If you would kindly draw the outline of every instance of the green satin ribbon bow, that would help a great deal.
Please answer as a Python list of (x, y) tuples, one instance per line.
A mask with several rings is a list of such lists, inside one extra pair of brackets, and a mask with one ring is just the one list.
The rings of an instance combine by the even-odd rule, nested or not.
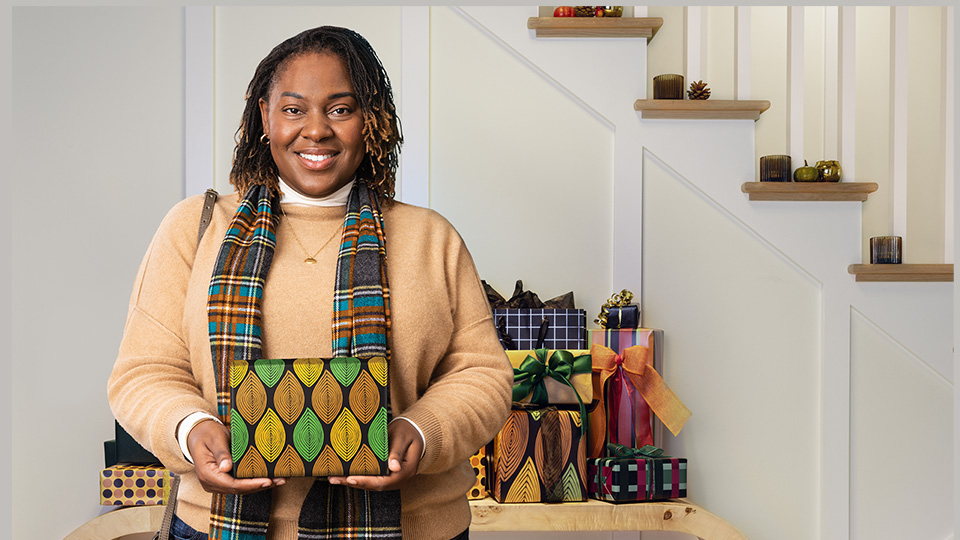
[(663, 449), (652, 445), (645, 445), (639, 449), (625, 446), (615, 443), (606, 443), (607, 448), (610, 452), (610, 457), (615, 457), (619, 458), (626, 457), (646, 459), (655, 458), (664, 458), (669, 456), (665, 455)]
[(579, 394), (569, 379), (576, 374), (585, 374), (592, 373), (592, 358), (590, 354), (575, 356), (567, 350), (555, 350), (547, 359), (548, 349), (534, 349), (535, 356), (528, 355), (518, 368), (514, 368), (514, 374), (513, 401), (520, 401), (528, 395), (532, 396), (529, 403), (548, 405), (549, 401), (544, 382), (545, 377), (550, 377), (568, 386), (573, 390), (579, 404), (582, 429), (582, 433), (586, 435), (587, 425), (586, 407)]
[(570, 378), (576, 374), (588, 374), (592, 372), (592, 365), (591, 356), (587, 354), (574, 357), (571, 352), (564, 350), (557, 350), (547, 359), (548, 349), (535, 349), (535, 356), (529, 354), (518, 368), (514, 368), (513, 401), (520, 401), (528, 395), (532, 395), (529, 402), (541, 405), (550, 404), (544, 382), (546, 377), (550, 377), (572, 388), (579, 398), (579, 394), (570, 382)]

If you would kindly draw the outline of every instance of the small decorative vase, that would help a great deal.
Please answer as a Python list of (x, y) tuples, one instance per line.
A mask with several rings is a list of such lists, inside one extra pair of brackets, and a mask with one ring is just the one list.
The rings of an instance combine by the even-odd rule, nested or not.
[(870, 264), (898, 264), (902, 263), (902, 237), (898, 236), (879, 236), (870, 238)]
[(661, 74), (653, 78), (654, 99), (683, 99), (684, 95), (684, 79), (682, 75), (676, 74)]
[(829, 160), (827, 161), (818, 161), (816, 165), (818, 172), (818, 181), (825, 182), (839, 182), (842, 174), (842, 170), (838, 161), (834, 160)]
[(792, 172), (792, 160), (790, 155), (769, 155), (760, 157), (760, 182), (790, 182), (792, 179), (791, 170)]
[(603, 17), (621, 17), (623, 13), (623, 6), (602, 6), (604, 13)]

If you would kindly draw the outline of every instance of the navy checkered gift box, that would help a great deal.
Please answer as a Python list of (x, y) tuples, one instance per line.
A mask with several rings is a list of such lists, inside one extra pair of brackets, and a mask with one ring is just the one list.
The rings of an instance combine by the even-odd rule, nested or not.
[[(566, 350), (584, 349), (586, 344), (586, 312), (582, 309), (499, 308), (493, 310), (494, 321), (501, 336), (501, 343), (507, 350), (531, 350), (540, 348)], [(545, 335), (542, 343), (538, 343), (538, 339), (545, 325)]]

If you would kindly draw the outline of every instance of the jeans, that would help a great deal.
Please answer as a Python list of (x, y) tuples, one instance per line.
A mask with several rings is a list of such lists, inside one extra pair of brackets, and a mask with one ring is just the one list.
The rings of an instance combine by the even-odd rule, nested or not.
[(196, 531), (174, 514), (171, 524), (171, 528), (170, 532), (171, 540), (208, 540), (208, 534)]
[[(172, 540), (208, 540), (208, 534), (204, 533), (198, 532), (174, 515), (171, 525), (171, 536)], [(469, 540), (469, 528), (456, 536), (452, 540)]]

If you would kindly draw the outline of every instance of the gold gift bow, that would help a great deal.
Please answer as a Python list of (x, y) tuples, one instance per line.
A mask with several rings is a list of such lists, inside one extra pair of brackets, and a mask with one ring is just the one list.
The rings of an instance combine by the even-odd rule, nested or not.
[(632, 346), (623, 350), (622, 354), (618, 354), (608, 347), (598, 344), (593, 344), (591, 349), (593, 377), (593, 400), (599, 404), (590, 415), (590, 423), (596, 425), (599, 429), (589, 429), (591, 456), (601, 455), (603, 448), (606, 431), (606, 416), (603, 392), (608, 379), (621, 368), (659, 419), (674, 435), (678, 434), (692, 413), (666, 384), (653, 367), (650, 349), (642, 346)]
[[(620, 293), (616, 293), (609, 298), (603, 305), (600, 312), (594, 322), (598, 324), (603, 328), (607, 328), (607, 316), (609, 312), (609, 308), (616, 307), (626, 307), (633, 299), (633, 293), (627, 289), (623, 289)], [(620, 315), (622, 318), (622, 311)]]

